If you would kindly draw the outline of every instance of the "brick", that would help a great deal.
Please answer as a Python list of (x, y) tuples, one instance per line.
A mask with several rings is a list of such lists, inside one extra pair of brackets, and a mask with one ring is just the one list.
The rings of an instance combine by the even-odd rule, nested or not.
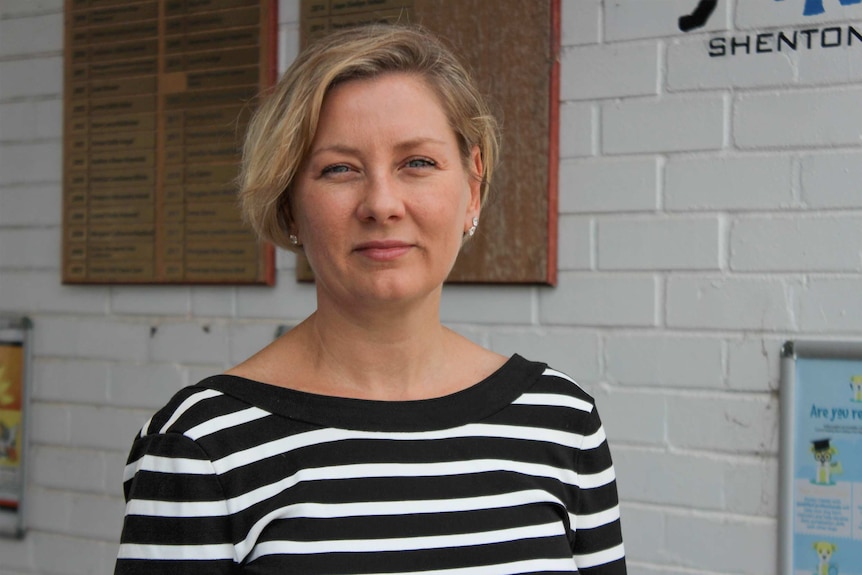
[(151, 359), (159, 362), (208, 363), (228, 363), (228, 331), (226, 325), (219, 323), (177, 322), (167, 322), (159, 325), (151, 338)]
[(0, 539), (0, 557), (2, 557), (2, 567), (4, 575), (9, 574), (9, 575), (30, 574), (34, 563), (35, 547), (33, 537), (26, 537), (23, 539), (16, 539), (4, 537)]
[(792, 187), (792, 159), (788, 156), (752, 156), (745, 157), (672, 158), (665, 164), (664, 193), (664, 208), (670, 211), (695, 210), (745, 210), (778, 209), (793, 204)]
[(608, 213), (623, 211), (655, 211), (658, 206), (658, 161), (654, 158), (634, 158), (636, 159), (564, 160), (560, 163), (560, 213), (589, 213), (593, 212)]
[(31, 406), (30, 440), (31, 444), (61, 445), (70, 445), (71, 419), (69, 408), (61, 405), (33, 402)]
[(704, 277), (668, 277), (667, 284), (666, 316), (668, 326), (702, 329), (757, 330), (793, 330), (796, 326), (789, 289), (795, 283), (788, 280), (755, 278), (724, 277), (715, 275)]
[(587, 270), (592, 268), (594, 264), (593, 249), (593, 236), (591, 218), (563, 215), (558, 219), (558, 270)]
[(667, 96), (659, 98), (636, 98), (604, 103), (602, 107), (602, 133), (603, 151), (610, 154), (688, 151), (721, 149), (724, 143), (724, 100), (722, 96), (705, 95), (696, 97), (685, 97)]
[[(0, 310), (21, 314), (54, 313), (103, 314), (106, 309), (106, 299), (108, 288), (96, 286), (77, 286), (61, 284), (58, 271), (31, 270), (12, 271), (4, 269), (0, 274)], [(0, 231), (0, 242), (5, 234)], [(53, 230), (48, 236), (55, 236)]]
[(32, 456), (29, 460), (31, 482), (39, 487), (70, 491), (100, 493), (106, 489), (106, 464), (103, 452), (91, 450), (35, 446), (31, 452)]
[(723, 374), (722, 343), (719, 339), (652, 335), (630, 335), (626, 336), (607, 336), (605, 340), (605, 352), (606, 374), (610, 381), (630, 386), (652, 386), (686, 388), (708, 388), (719, 389), (723, 387)]
[(539, 314), (541, 323), (550, 325), (639, 326), (654, 326), (656, 321), (656, 282), (651, 276), (635, 275), (599, 275), (575, 272), (561, 272), (559, 276), (559, 284), (555, 289), (539, 291)]
[(190, 311), (190, 288), (183, 286), (147, 286), (143, 287), (131, 286), (117, 286), (112, 289), (110, 295), (110, 309), (112, 313), (120, 314), (167, 315), (187, 315)]
[(440, 316), (443, 323), (471, 323), (488, 324), (511, 323), (532, 323), (533, 319), (534, 296), (531, 289), (520, 286), (497, 286), (493, 291), (481, 286), (455, 285), (446, 285), (443, 291)]
[(776, 517), (778, 513), (778, 494), (775, 487), (779, 482), (778, 460), (774, 458), (767, 459), (747, 459), (724, 463), (722, 471), (724, 478), (724, 509), (731, 513), (764, 517)]
[(149, 363), (143, 364), (121, 363), (112, 363), (110, 367), (108, 392), (111, 406), (156, 410), (167, 402), (173, 394), (186, 384), (185, 373), (181, 367), (173, 364), (159, 364)]
[[(94, 573), (110, 573), (116, 556), (116, 543), (107, 543), (90, 539), (55, 533), (40, 533), (31, 535), (36, 539), (34, 543), (37, 549), (51, 551), (37, 553), (35, 564), (38, 573), (61, 573), (65, 575), (90, 575)], [(113, 553), (113, 559), (109, 558)]]
[(111, 407), (69, 406), (70, 432), (69, 444), (78, 447), (109, 450), (127, 452), (131, 441), (149, 417), (149, 412), (119, 409)]
[(656, 44), (627, 43), (618, 45), (610, 44), (603, 44), (592, 46), (569, 47), (562, 51), (560, 97), (562, 101), (575, 100), (585, 100), (629, 96), (644, 96), (656, 94), (658, 90), (658, 60), (659, 52)]
[(567, 1), (561, 3), (561, 46), (592, 44), (599, 42), (601, 5), (600, 0), (580, 0), (575, 2)]
[(63, 8), (63, 0), (4, 0), (0, 5), (0, 16), (5, 17), (10, 17), (49, 12), (61, 12)]
[(817, 15), (804, 15), (803, 10), (805, 4), (804, 0), (789, 1), (757, 2), (739, 2), (736, 8), (736, 26), (741, 29), (784, 26), (782, 27), (799, 26), (811, 28), (827, 22), (844, 23), (850, 20), (862, 18), (862, 6), (843, 6), (836, 0), (823, 0), (824, 13)]
[(712, 458), (689, 454), (676, 454), (654, 449), (622, 448), (618, 447), (613, 454), (617, 476), (626, 480), (619, 483), (620, 498), (634, 502), (718, 510), (722, 509), (724, 486), (723, 482), (725, 462)]
[(645, 446), (666, 446), (667, 399), (664, 394), (657, 391), (632, 390), (604, 385), (591, 387), (588, 391), (594, 396), (609, 441)]
[(93, 361), (73, 359), (60, 359), (36, 357), (33, 363), (34, 368), (32, 395), (35, 400), (50, 402), (102, 404), (108, 402), (108, 385), (109, 363), (102, 361)]
[(9, 57), (50, 52), (60, 52), (63, 48), (63, 16), (60, 12), (38, 16), (10, 19), (0, 19), (0, 57)]
[[(660, 2), (644, 2), (640, 0), (624, 0), (604, 3), (605, 15), (605, 41), (613, 41), (681, 35), (678, 25), (679, 17), (690, 13), (696, 4), (683, 0), (664, 0)], [(717, 7), (705, 25), (692, 33), (701, 33), (725, 29), (727, 22), (728, 1), (719, 0)]]
[(584, 157), (594, 155), (595, 151), (594, 141), (597, 136), (597, 126), (594, 120), (594, 108), (592, 104), (579, 102), (560, 102), (559, 153), (561, 158)]
[(6, 225), (27, 226), (59, 226), (62, 220), (62, 194), (59, 183), (55, 184), (26, 185), (9, 187), (0, 189), (0, 226)]
[[(665, 511), (652, 506), (648, 507), (629, 503), (623, 498), (621, 506), (621, 518), (623, 538), (628, 561), (627, 572), (631, 575), (650, 573), (649, 571), (638, 571), (644, 564), (638, 562), (657, 562), (663, 559), (660, 551), (667, 547), (665, 523), (666, 519)], [(627, 480), (618, 476), (618, 488)], [(664, 569), (655, 575), (664, 575), (669, 572)]]
[(5, 268), (33, 269), (37, 268), (58, 269), (60, 265), (60, 229), (24, 228), (8, 228), (0, 230), (0, 269)]
[(314, 284), (297, 282), (294, 278), (282, 274), (274, 287), (253, 286), (245, 286), (236, 288), (236, 312), (237, 316), (249, 319), (270, 319), (274, 318), (299, 319), (307, 317), (316, 307), (316, 290)]
[(736, 98), (732, 123), (733, 139), (740, 148), (782, 148), (808, 146), (860, 145), (860, 126), (862, 122), (862, 108), (858, 104), (862, 94), (861, 88), (838, 90), (808, 90), (804, 91), (741, 95)]
[(46, 142), (19, 144), (0, 144), (0, 186), (28, 183), (54, 183), (61, 181), (62, 157), (62, 147), (60, 141), (54, 142)]
[[(216, 287), (200, 286), (195, 286), (191, 288), (191, 314), (195, 317), (231, 317), (235, 315), (235, 290), (221, 286)], [(281, 281), (289, 281), (286, 278)]]
[(687, 219), (670, 219), (665, 217), (645, 218), (605, 218), (598, 220), (598, 268), (602, 270), (718, 270), (721, 265), (720, 223), (717, 217), (702, 217)]
[(666, 520), (668, 547), (666, 551), (678, 564), (693, 569), (700, 569), (705, 565), (709, 565), (718, 572), (736, 573), (742, 575), (758, 575), (777, 572), (775, 549), (777, 545), (776, 535), (778, 531), (774, 519), (750, 519), (743, 517), (708, 516), (687, 514), (669, 514)]
[[(858, 40), (854, 39), (854, 46), (847, 46), (847, 27), (840, 26), (842, 48), (801, 50), (796, 53), (796, 64), (798, 71), (798, 83), (805, 85), (823, 85), (840, 83), (859, 82), (862, 78), (862, 54), (858, 48)], [(837, 41), (836, 32), (830, 32), (829, 42)], [(862, 34), (862, 26), (857, 23), (855, 27)]]
[(111, 498), (103, 495), (81, 494), (72, 494), (71, 498), (73, 523), (69, 532), (73, 535), (107, 541), (115, 539), (122, 530), (125, 504), (121, 498)]
[(862, 280), (855, 278), (811, 278), (799, 293), (799, 321), (800, 329), (806, 332), (833, 333), (862, 333), (862, 301), (859, 296), (862, 292)]
[(60, 357), (72, 357), (80, 359), (104, 359), (116, 361), (144, 361), (148, 356), (150, 337), (150, 324), (141, 322), (131, 322), (114, 319), (97, 319), (50, 316), (44, 316), (36, 319), (34, 333), (34, 352), (39, 355), (50, 355)]
[(734, 390), (760, 392), (773, 391), (779, 389), (780, 373), (780, 350), (784, 339), (751, 338), (753, 339), (730, 340), (727, 345), (728, 361), (727, 387)]
[(669, 400), (667, 425), (669, 442), (674, 447), (717, 451), (736, 454), (777, 454), (777, 438), (778, 409), (777, 398), (768, 395), (738, 397), (733, 394), (713, 397), (675, 397)]
[(5, 81), (0, 84), (0, 101), (24, 97), (45, 96), (58, 96), (62, 94), (63, 71), (63, 58), (59, 56), (4, 61), (0, 61), (0, 77), (7, 78), (15, 78), (14, 82)]
[(230, 349), (229, 356), (229, 360), (232, 365), (238, 364), (247, 359), (274, 341), (277, 325), (270, 323), (260, 323), (256, 324), (238, 324), (230, 326), (229, 331), (229, 343)]
[(862, 207), (862, 194), (859, 193), (858, 184), (862, 179), (862, 153), (840, 153), (838, 154), (814, 154), (803, 157), (801, 161), (801, 200), (810, 208), (857, 208)]
[(491, 332), (490, 347), (495, 351), (507, 356), (517, 353), (531, 360), (546, 363), (553, 368), (568, 374), (580, 384), (598, 379), (600, 374), (598, 340), (595, 334), (584, 331), (574, 331), (570, 329), (533, 329), (528, 331), (522, 328), (508, 330), (496, 329)]
[(738, 271), (862, 271), (859, 247), (862, 243), (862, 216), (854, 216), (776, 217), (770, 215), (740, 218), (733, 222), (730, 231), (730, 264), (732, 269)]
[(787, 85), (795, 80), (796, 69), (794, 61), (772, 47), (770, 53), (755, 53), (758, 49), (757, 39), (754, 35), (749, 42), (748, 55), (743, 47), (733, 55), (730, 39), (725, 44), (725, 56), (711, 56), (710, 46), (701, 37), (695, 40), (670, 44), (667, 49), (667, 87), (671, 91), (762, 87)]

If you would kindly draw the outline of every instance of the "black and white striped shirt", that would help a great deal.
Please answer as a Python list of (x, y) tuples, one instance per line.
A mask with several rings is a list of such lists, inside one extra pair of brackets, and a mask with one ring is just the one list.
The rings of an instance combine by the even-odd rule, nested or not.
[(181, 391), (145, 425), (134, 442), (125, 472), (126, 515), (115, 574), (225, 574), (229, 573), (487, 575), (579, 572), (585, 575), (620, 575), (626, 572), (615, 477), (607, 442), (592, 398), (567, 376), (515, 355), (494, 375), (463, 391), (437, 399), (387, 402), (320, 396), (220, 374)]

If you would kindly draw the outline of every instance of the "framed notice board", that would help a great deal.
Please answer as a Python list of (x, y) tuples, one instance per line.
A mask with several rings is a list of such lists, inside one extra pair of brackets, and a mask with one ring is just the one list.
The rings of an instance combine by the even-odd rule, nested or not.
[[(483, 93), (489, 96), (496, 115), (502, 124), (503, 142), (499, 166), (493, 177), (490, 198), (483, 211), (479, 230), (463, 250), (449, 278), (450, 282), (530, 284), (555, 284), (557, 276), (557, 210), (560, 14), (560, 0), (301, 0), (301, 40), (303, 44), (340, 28), (371, 22), (402, 22), (422, 25), (443, 38), (472, 70)], [(311, 272), (301, 258), (297, 271), (299, 279), (311, 279)]]
[(29, 399), (30, 359), (30, 336), (33, 326), (28, 318), (16, 318), (0, 317), (0, 535), (20, 537), (24, 535), (26, 514), (25, 505), (27, 445), (27, 420)]
[(64, 193), (63, 278), (64, 283), (206, 283), (271, 284), (274, 279), (273, 247), (260, 244), (241, 220), (235, 198), (240, 144), (254, 96), (275, 81), (276, 0), (65, 0)]
[(862, 343), (822, 342), (787, 342), (783, 348), (781, 379), (781, 407), (780, 564), (780, 575), (862, 575)]

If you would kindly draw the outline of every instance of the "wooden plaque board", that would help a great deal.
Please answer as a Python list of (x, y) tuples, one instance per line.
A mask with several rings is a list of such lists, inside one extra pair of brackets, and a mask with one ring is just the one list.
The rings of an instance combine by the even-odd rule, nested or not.
[(65, 0), (64, 192), (63, 283), (272, 284), (274, 280), (274, 249), (261, 244), (239, 218), (235, 184), (239, 163), (239, 147), (254, 96), (275, 81), (276, 0)]
[[(502, 125), (503, 143), (499, 166), (493, 177), (489, 201), (484, 208), (478, 232), (463, 250), (449, 278), (449, 282), (532, 284), (555, 284), (557, 272), (557, 200), (560, 0), (301, 0), (301, 32), (303, 44), (340, 28), (370, 22), (408, 22), (421, 25), (444, 38), (473, 72), (483, 93), (488, 96)], [(306, 262), (301, 261), (297, 271), (300, 279), (313, 278)]]

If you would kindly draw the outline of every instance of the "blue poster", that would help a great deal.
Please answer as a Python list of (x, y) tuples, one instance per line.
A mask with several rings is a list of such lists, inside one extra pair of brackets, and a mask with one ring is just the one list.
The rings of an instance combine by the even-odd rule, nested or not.
[(793, 445), (793, 575), (862, 575), (862, 360), (807, 358), (798, 357), (796, 361), (795, 434)]

